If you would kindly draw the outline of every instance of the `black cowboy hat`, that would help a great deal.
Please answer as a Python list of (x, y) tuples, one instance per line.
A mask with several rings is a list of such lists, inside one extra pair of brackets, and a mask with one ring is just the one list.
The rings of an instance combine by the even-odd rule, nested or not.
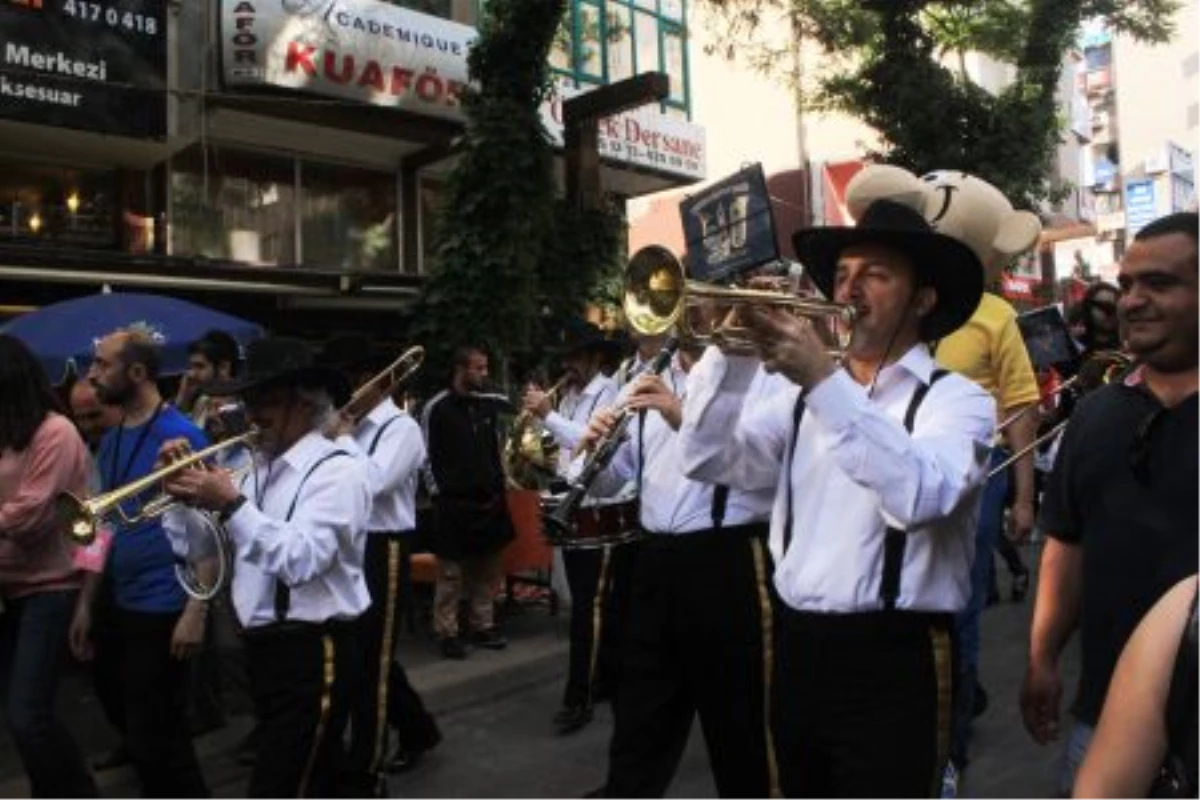
[(605, 351), (609, 349), (618, 350), (621, 346), (620, 342), (593, 323), (583, 320), (570, 320), (560, 331), (557, 340), (552, 342), (548, 349), (558, 356), (563, 357), (582, 351), (589, 350)]
[(877, 244), (894, 248), (908, 256), (922, 283), (933, 286), (937, 294), (936, 306), (922, 319), (920, 334), (924, 341), (940, 339), (963, 325), (974, 313), (982, 296), (984, 281), (983, 266), (972, 249), (956, 239), (936, 232), (920, 212), (901, 204), (887, 200), (877, 200), (867, 207), (855, 227), (818, 227), (803, 229), (795, 233), (792, 240), (796, 255), (820, 291), (832, 300), (838, 260), (842, 252), (849, 247), (861, 244)]
[(347, 381), (340, 372), (317, 362), (311, 349), (302, 340), (286, 337), (268, 337), (253, 341), (246, 347), (244, 367), (236, 377), (211, 381), (203, 387), (204, 393), (213, 396), (241, 395), (251, 390), (269, 385), (284, 385), (325, 389), (333, 398), (349, 394)]
[(348, 372), (377, 372), (393, 361), (394, 355), (380, 346), (367, 335), (356, 333), (334, 335), (323, 346), (315, 361), (320, 365)]

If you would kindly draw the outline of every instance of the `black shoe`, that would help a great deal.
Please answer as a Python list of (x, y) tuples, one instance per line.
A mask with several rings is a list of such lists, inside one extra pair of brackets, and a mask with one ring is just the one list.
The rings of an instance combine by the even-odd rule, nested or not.
[(593, 719), (593, 712), (591, 707), (582, 705), (565, 706), (556, 713), (552, 719), (557, 734), (563, 735), (577, 731), (587, 725)]
[(472, 632), (471, 637), (471, 643), (476, 646), (488, 649), (497, 650), (506, 648), (508, 643), (506, 638), (499, 634), (494, 627), (486, 629)]
[(130, 758), (128, 750), (123, 741), (106, 753), (95, 760), (92, 765), (94, 770), (101, 771), (112, 769), (130, 764)]
[(257, 751), (255, 737), (257, 731), (256, 727), (248, 733), (236, 747), (234, 757), (236, 762), (239, 766), (248, 767), (253, 766), (257, 760)]
[(977, 682), (975, 686), (974, 701), (972, 711), (972, 717), (979, 717), (987, 710), (989, 703), (988, 695), (985, 689)]
[(1028, 592), (1030, 580), (1030, 574), (1027, 568), (1019, 572), (1012, 575), (1011, 597), (1014, 602), (1019, 602), (1023, 601)]
[(461, 639), (457, 636), (444, 637), (440, 641), (440, 649), (443, 657), (448, 659), (461, 660), (467, 658), (467, 652)]
[(415, 751), (409, 751), (398, 745), (391, 759), (387, 762), (386, 771), (390, 774), (399, 774), (408, 772), (415, 768), (424, 756), (425, 751), (421, 750)]

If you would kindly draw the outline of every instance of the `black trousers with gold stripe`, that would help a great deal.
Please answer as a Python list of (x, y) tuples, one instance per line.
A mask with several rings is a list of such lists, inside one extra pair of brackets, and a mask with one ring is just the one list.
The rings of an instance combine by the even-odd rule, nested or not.
[(787, 797), (937, 797), (949, 748), (953, 670), (951, 641), (953, 616), (900, 611), (845, 614), (798, 612), (783, 606), (780, 615), (780, 636), (776, 678), (777, 700), (773, 712), (783, 791)]
[(666, 792), (679, 764), (694, 717), (699, 717), (717, 790), (722, 797), (768, 797), (774, 795), (777, 777), (768, 722), (774, 633), (773, 612), (769, 594), (770, 570), (765, 544), (766, 524), (674, 535), (650, 535), (641, 541), (634, 573), (620, 687), (615, 700), (615, 723), (605, 795), (612, 797), (661, 797)]
[(436, 725), (408, 680), (403, 668), (393, 657), (396, 639), (401, 627), (408, 555), (416, 532), (372, 532), (368, 534), (364, 563), (364, 574), (372, 604), (355, 624), (363, 659), (363, 679), (352, 699), (350, 726), (351, 732), (347, 763), (347, 790), (356, 796), (380, 791), (390, 723), (396, 726), (400, 744), (410, 751), (420, 751), (433, 746), (441, 738)]
[(247, 791), (248, 797), (335, 797), (342, 766), (342, 738), (347, 720), (351, 688), (361, 683), (359, 650), (353, 643), (353, 630), (343, 623), (308, 624), (288, 623), (246, 630), (245, 638), (250, 679), (257, 720), (255, 739), (257, 758)]

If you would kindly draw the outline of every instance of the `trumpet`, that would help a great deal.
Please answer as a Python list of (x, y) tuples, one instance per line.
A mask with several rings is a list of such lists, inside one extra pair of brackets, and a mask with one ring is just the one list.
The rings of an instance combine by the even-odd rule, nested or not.
[(121, 503), (137, 497), (153, 486), (182, 470), (195, 467), (204, 468), (203, 463), (218, 453), (239, 445), (252, 446), (258, 435), (257, 429), (252, 428), (245, 433), (192, 453), (145, 476), (110, 491), (88, 499), (82, 499), (69, 492), (61, 493), (56, 499), (56, 518), (66, 526), (68, 536), (75, 544), (85, 547), (93, 543), (100, 527), (113, 518), (127, 525), (137, 524), (160, 516), (180, 502), (164, 492), (141, 504), (135, 512), (126, 512)]
[[(856, 315), (853, 307), (817, 299), (802, 298), (783, 292), (765, 290), (721, 287), (686, 279), (683, 266), (671, 252), (660, 246), (650, 245), (636, 252), (627, 267), (623, 304), (630, 326), (646, 335), (662, 334), (674, 326), (682, 342), (700, 346), (717, 345), (730, 351), (752, 353), (757, 352), (757, 346), (746, 329), (719, 320), (725, 315), (717, 312), (741, 306), (766, 306), (785, 309), (796, 315), (827, 326), (834, 341), (828, 352), (835, 357), (841, 357), (848, 345)], [(699, 321), (688, 311), (702, 311)]]

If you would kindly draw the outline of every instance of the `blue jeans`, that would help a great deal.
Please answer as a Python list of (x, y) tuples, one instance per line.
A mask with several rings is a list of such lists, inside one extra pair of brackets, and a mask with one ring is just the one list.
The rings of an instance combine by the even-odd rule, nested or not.
[[(1003, 526), (1005, 500), (1008, 483), (1007, 470), (989, 479), (985, 485), (975, 537), (975, 551), (971, 569), (971, 595), (967, 606), (956, 618), (957, 671), (958, 677), (955, 694), (951, 750), (952, 759), (961, 768), (966, 766), (971, 722), (974, 707), (980, 649), (980, 619), (990, 589), (994, 565), (993, 550)], [(1007, 458), (1007, 451), (997, 447), (992, 453), (989, 469), (993, 469)]]
[(5, 706), (12, 735), (29, 780), (32, 797), (97, 797), (98, 791), (76, 742), (55, 712), (55, 698), (67, 653), (67, 636), (78, 593), (74, 590), (41, 592), (9, 601), (4, 613), (0, 615), (0, 666), (5, 678)]

